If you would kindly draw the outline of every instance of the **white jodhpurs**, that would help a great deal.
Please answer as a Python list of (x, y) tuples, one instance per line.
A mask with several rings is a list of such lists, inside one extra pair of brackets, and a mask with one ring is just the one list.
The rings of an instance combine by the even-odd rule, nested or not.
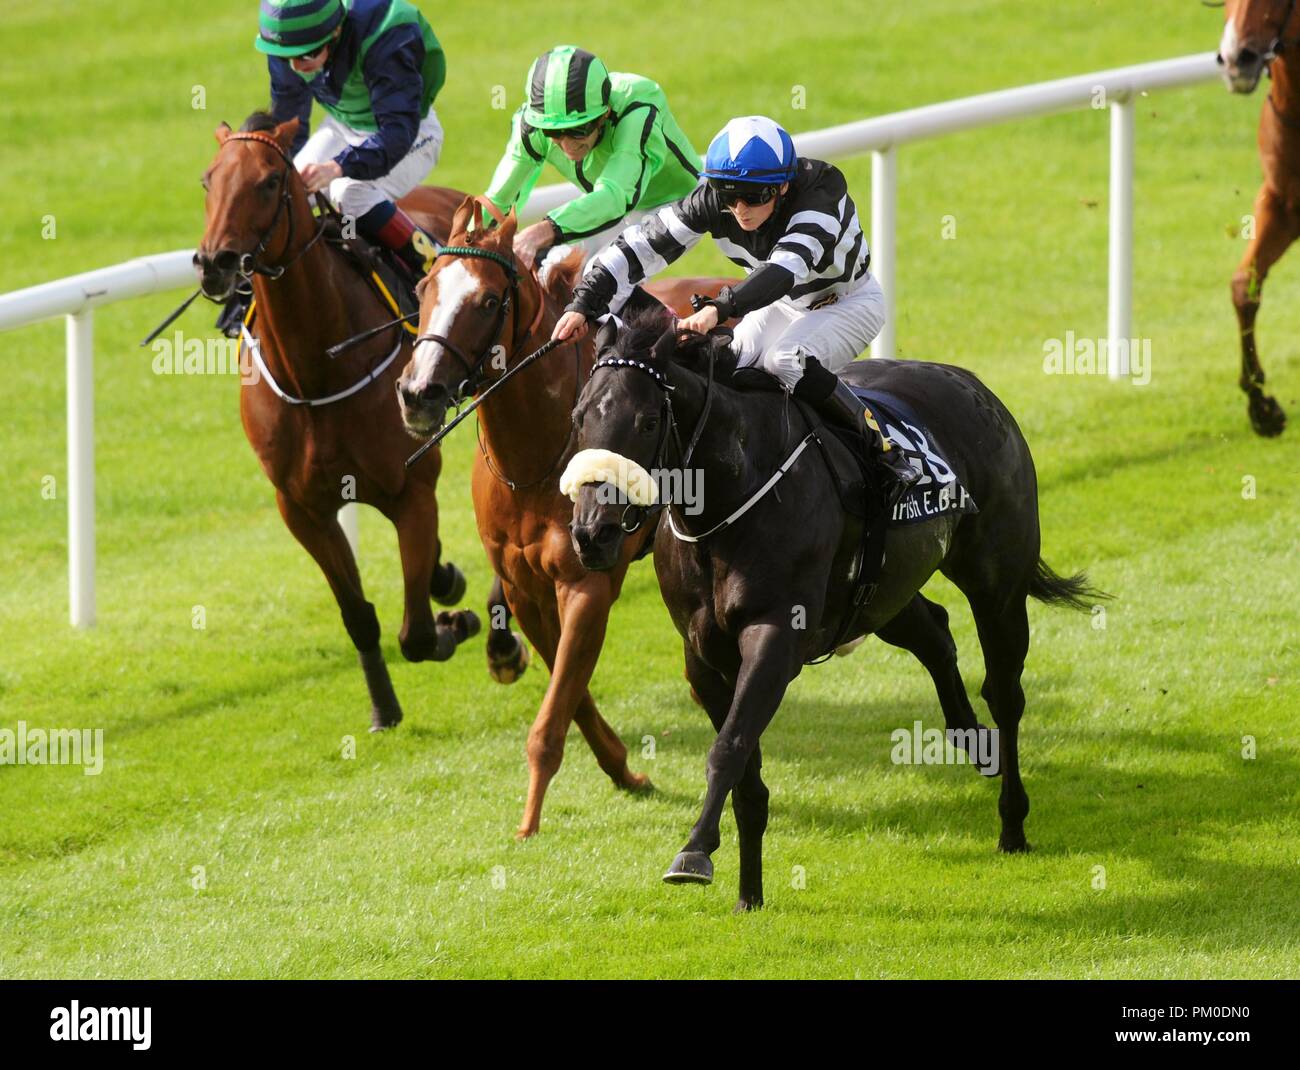
[[(438, 163), (443, 142), (443, 130), (432, 105), (419, 127), (411, 149), (388, 173), (375, 179), (364, 180), (341, 177), (331, 182), (326, 190), (328, 199), (342, 215), (359, 218), (381, 203), (395, 201), (409, 193), (422, 182)], [(373, 135), (369, 132), (356, 130), (327, 115), (318, 128), (295, 157), (295, 166), (300, 170), (309, 163), (322, 163), (334, 158), (347, 147), (359, 145)]]
[(755, 366), (775, 377), (787, 391), (792, 391), (803, 375), (808, 357), (815, 357), (821, 366), (834, 373), (841, 371), (862, 353), (883, 327), (885, 319), (885, 305), (883, 291), (875, 277), (868, 273), (854, 290), (841, 296), (833, 303), (814, 310), (803, 309), (784, 299), (747, 314), (735, 328), (732, 349), (737, 354), (739, 367)]

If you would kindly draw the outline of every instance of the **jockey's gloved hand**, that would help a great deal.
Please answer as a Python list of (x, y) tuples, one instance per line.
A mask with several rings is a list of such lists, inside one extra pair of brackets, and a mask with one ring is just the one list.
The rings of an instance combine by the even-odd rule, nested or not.
[(717, 311), (719, 324), (735, 316), (735, 301), (733, 288), (729, 286), (723, 286), (716, 298), (703, 298), (699, 295), (694, 295), (691, 300), (692, 306), (697, 312), (706, 307), (713, 306)]

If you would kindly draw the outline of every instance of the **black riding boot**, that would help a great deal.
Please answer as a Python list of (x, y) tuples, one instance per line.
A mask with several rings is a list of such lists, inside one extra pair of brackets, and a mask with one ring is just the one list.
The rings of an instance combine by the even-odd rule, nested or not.
[(407, 270), (413, 280), (412, 286), (423, 278), (432, 264), (431, 254), (438, 247), (434, 238), (422, 229), (416, 228), (409, 241), (398, 248), (392, 249), (394, 256)]
[(837, 377), (833, 391), (818, 404), (819, 413), (833, 422), (860, 431), (874, 447), (877, 458), (887, 477), (885, 491), (886, 503), (891, 508), (921, 476), (902, 451), (891, 444), (877, 425), (874, 416), (848, 385)]

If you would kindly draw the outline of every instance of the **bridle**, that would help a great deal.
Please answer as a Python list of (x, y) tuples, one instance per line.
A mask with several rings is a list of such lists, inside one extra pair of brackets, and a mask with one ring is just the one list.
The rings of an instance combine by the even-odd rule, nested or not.
[[(1278, 56), (1283, 54), (1289, 45), (1285, 37), (1286, 30), (1294, 13), (1297, 0), (1288, 0), (1286, 11), (1279, 24), (1276, 35), (1260, 57), (1261, 63), (1266, 67)], [(1212, 7), (1222, 7), (1223, 3), (1210, 3), (1206, 0), (1202, 0), (1203, 6)], [(1225, 64), (1222, 54), (1216, 54), (1216, 62), (1220, 65)], [(1290, 44), (1300, 43), (1300, 36), (1291, 40)]]
[[(1285, 51), (1287, 44), (1285, 37), (1285, 32), (1295, 10), (1296, 0), (1288, 0), (1286, 11), (1279, 25), (1277, 35), (1271, 44), (1264, 58), (1264, 62), (1269, 62)], [(1300, 37), (1292, 40), (1291, 44), (1300, 43)]]
[(491, 250), (466, 245), (462, 246), (447, 245), (438, 250), (437, 257), (451, 256), (489, 260), (501, 266), (507, 274), (508, 287), (499, 298), (499, 310), (491, 340), (476, 359), (471, 359), (460, 346), (446, 336), (431, 332), (419, 335), (412, 344), (416, 346), (425, 341), (435, 342), (452, 354), (460, 362), (466, 373), (465, 378), (459, 383), (452, 395), (452, 404), (458, 405), (479, 391), (484, 382), (483, 367), (497, 346), (512, 310), (518, 306), (519, 272), (512, 258)]
[[(451, 403), (458, 407), (481, 390), (487, 381), (482, 369), (497, 347), (513, 309), (517, 313), (519, 305), (519, 272), (513, 258), (494, 251), (468, 245), (461, 246), (449, 245), (440, 248), (437, 255), (484, 259), (496, 263), (506, 271), (508, 287), (499, 298), (499, 312), (491, 339), (477, 358), (471, 358), (460, 346), (444, 335), (428, 332), (417, 336), (412, 345), (417, 347), (422, 342), (429, 341), (437, 343), (454, 356), (467, 373), (451, 394)], [(477, 425), (478, 444), (486, 466), (494, 477), (515, 492), (536, 486), (552, 474), (568, 452), (575, 432), (573, 428), (553, 461), (542, 474), (535, 479), (520, 483), (505, 476), (493, 462), (482, 436), (482, 423)], [(545, 300), (540, 300), (536, 315), (521, 336), (526, 339), (536, 330), (545, 311)], [(576, 393), (580, 386), (580, 377), (575, 366), (575, 406), (577, 400)], [(536, 356), (560, 343), (550, 342), (543, 346)], [(574, 343), (575, 362), (580, 361), (580, 348)], [(517, 349), (517, 340), (512, 333), (511, 350)], [(486, 208), (491, 203), (479, 198)]]
[[(591, 370), (589, 380), (602, 368), (639, 371), (652, 379), (659, 388), (662, 396), (660, 412), (660, 432), (651, 463), (650, 472), (665, 469), (664, 454), (670, 436), (676, 447), (681, 470), (687, 468), (704, 430), (711, 408), (715, 358), (714, 350), (711, 345), (708, 349), (708, 370), (706, 378), (705, 397), (700, 414), (686, 446), (683, 447), (671, 399), (675, 388), (660, 369), (640, 360), (621, 357), (607, 357), (596, 360)], [(620, 515), (620, 526), (626, 534), (635, 534), (654, 514), (671, 507), (671, 502), (662, 500), (648, 507), (629, 503)], [(655, 356), (659, 356), (659, 348), (667, 340), (676, 343), (673, 334), (666, 334), (654, 347)]]
[[(276, 139), (265, 133), (253, 131), (231, 133), (225, 139), (221, 148), (233, 141), (254, 141), (270, 146), (284, 162), (285, 167), (280, 177), (281, 194), (270, 222), (259, 238), (253, 251), (241, 254), (236, 271), (245, 284), (251, 284), (252, 276), (258, 273), (272, 280), (280, 278), (286, 270), (299, 260), (318, 242), (325, 230), (323, 217), (318, 223), (316, 231), (308, 242), (287, 262), (269, 265), (259, 262), (278, 228), (281, 217), (291, 201), (290, 175), (295, 172), (293, 161)], [(295, 229), (293, 214), (290, 210), (288, 214), (288, 233), (284, 249), (292, 248)]]

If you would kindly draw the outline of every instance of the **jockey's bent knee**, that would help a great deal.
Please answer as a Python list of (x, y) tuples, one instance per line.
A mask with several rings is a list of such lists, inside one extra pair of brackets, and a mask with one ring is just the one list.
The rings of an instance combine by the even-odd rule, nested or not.
[(379, 205), (390, 201), (392, 199), (374, 184), (360, 180), (343, 177), (331, 181), (327, 190), (327, 197), (341, 215), (355, 219), (360, 218)]
[[(814, 356), (801, 346), (778, 346), (760, 355), (757, 365), (776, 379), (787, 392), (793, 392), (803, 378), (811, 362), (833, 372), (838, 371), (839, 367), (828, 367), (828, 360), (820, 355)], [(829, 361), (833, 365), (841, 362)]]

